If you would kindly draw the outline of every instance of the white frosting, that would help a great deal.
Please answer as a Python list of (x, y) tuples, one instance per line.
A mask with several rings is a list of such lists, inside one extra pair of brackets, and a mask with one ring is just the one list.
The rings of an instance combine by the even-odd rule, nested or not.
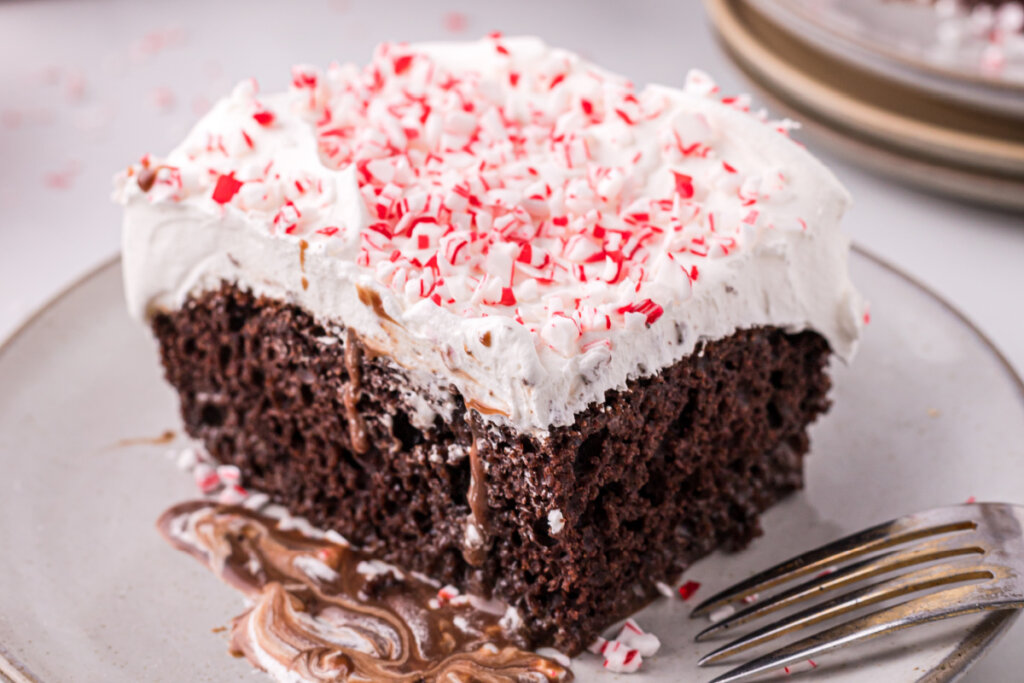
[[(758, 325), (817, 330), (843, 359), (853, 355), (864, 308), (847, 275), (848, 241), (838, 230), (849, 197), (830, 172), (785, 133), (788, 126), (751, 114), (742, 98), (722, 100), (707, 76), (694, 72), (684, 91), (654, 85), (636, 92), (628, 82), (533, 39), (491, 38), (477, 43), (381, 47), (366, 70), (333, 66), (324, 74), (297, 67), (290, 92), (258, 98), (254, 82), (245, 82), (201, 120), (182, 144), (163, 159), (148, 159), (119, 177), (115, 197), (125, 205), (123, 243), (126, 294), (130, 311), (140, 318), (182, 305), (189, 296), (227, 282), (303, 307), (327, 325), (345, 325), (401, 366), (424, 396), (414, 405), (420, 421), (451, 410), (446, 388), (452, 386), (487, 418), (536, 434), (573, 422), (575, 414), (633, 378), (654, 374), (694, 351), (698, 344)], [(148, 193), (135, 181), (144, 166), (159, 169)], [(410, 94), (430, 104), (429, 112), (410, 104)]]

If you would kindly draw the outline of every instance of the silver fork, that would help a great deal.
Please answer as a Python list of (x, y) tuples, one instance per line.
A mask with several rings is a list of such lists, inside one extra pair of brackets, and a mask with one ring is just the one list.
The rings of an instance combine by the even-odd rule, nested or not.
[[(724, 683), (805, 660), (829, 650), (924, 623), (976, 612), (1024, 607), (1024, 507), (997, 503), (972, 503), (913, 514), (864, 530), (783, 562), (709, 598), (695, 609), (690, 617), (708, 616), (735, 603), (754, 601), (758, 594), (802, 577), (815, 576), (742, 609), (710, 626), (696, 636), (698, 642), (769, 614), (843, 588), (854, 588), (752, 631), (710, 653), (699, 661), (703, 667), (774, 639), (849, 612), (914, 593), (932, 591), (836, 625), (746, 663), (714, 679), (713, 683)], [(853, 585), (902, 570), (900, 574), (857, 587)]]

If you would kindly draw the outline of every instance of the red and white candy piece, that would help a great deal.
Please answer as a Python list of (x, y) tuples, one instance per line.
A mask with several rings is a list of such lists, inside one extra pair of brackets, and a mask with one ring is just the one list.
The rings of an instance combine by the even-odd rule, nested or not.
[(238, 467), (234, 465), (218, 465), (216, 468), (216, 473), (221, 482), (226, 485), (239, 483), (241, 479), (241, 473)]
[(653, 634), (645, 631), (632, 619), (627, 619), (621, 630), (616, 638), (617, 641), (628, 647), (636, 650), (642, 655), (648, 657), (655, 655), (660, 648), (660, 640)]
[(588, 646), (587, 649), (591, 654), (603, 654), (609, 642), (608, 640), (600, 636), (598, 636), (595, 641)]
[(221, 481), (214, 467), (204, 462), (197, 463), (192, 471), (194, 480), (197, 486), (202, 493), (207, 494), (211, 493), (221, 487)]
[(603, 664), (604, 668), (616, 673), (634, 673), (638, 671), (642, 665), (643, 659), (641, 654), (637, 649), (631, 648), (620, 642), (616, 641), (608, 641), (603, 649), (603, 654), (605, 658)]
[(232, 485), (224, 488), (218, 495), (217, 502), (226, 505), (236, 505), (245, 501), (248, 496), (247, 490), (238, 485)]
[(443, 604), (451, 601), (462, 593), (460, 591), (457, 587), (450, 585), (446, 585), (438, 590), (438, 600)]
[(618, 673), (632, 673), (638, 671), (642, 664), (644, 656), (654, 656), (660, 647), (660, 640), (652, 634), (646, 632), (633, 620), (629, 618), (623, 626), (615, 640), (608, 640), (600, 636), (587, 648), (591, 653), (600, 655), (604, 657), (603, 666), (609, 670)]

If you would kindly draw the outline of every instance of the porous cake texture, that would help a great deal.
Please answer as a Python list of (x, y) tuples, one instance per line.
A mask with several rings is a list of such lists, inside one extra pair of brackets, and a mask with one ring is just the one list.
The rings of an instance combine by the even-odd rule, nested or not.
[[(408, 379), (352, 336), (324, 345), (325, 329), (300, 309), (226, 285), (154, 320), (168, 379), (180, 394), (187, 432), (203, 441), (217, 460), (238, 465), (249, 483), (321, 527), (334, 529), (383, 558), (449, 583), (500, 596), (517, 607), (535, 643), (550, 643), (572, 654), (587, 646), (610, 622), (628, 615), (657, 596), (656, 581), (672, 581), (689, 563), (717, 547), (739, 549), (760, 532), (757, 514), (802, 483), (802, 460), (808, 448), (805, 426), (828, 407), (827, 342), (813, 331), (790, 334), (775, 328), (754, 328), (714, 342), (652, 377), (635, 380), (542, 439), (487, 422), (457, 399), (451, 415), (424, 428), (413, 426), (416, 407), (403, 399)], [(467, 556), (465, 541), (474, 448), (485, 472), (485, 517), (481, 521), (480, 563)]]

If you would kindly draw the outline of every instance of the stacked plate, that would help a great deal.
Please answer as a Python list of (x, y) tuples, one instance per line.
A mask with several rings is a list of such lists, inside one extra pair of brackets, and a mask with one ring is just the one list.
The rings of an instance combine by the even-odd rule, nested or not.
[(940, 193), (1024, 211), (1024, 14), (1020, 4), (1011, 3), (996, 11), (990, 8), (967, 11), (952, 0), (933, 3), (908, 0), (704, 0), (726, 50), (772, 106), (810, 125), (830, 145), (865, 165)]

